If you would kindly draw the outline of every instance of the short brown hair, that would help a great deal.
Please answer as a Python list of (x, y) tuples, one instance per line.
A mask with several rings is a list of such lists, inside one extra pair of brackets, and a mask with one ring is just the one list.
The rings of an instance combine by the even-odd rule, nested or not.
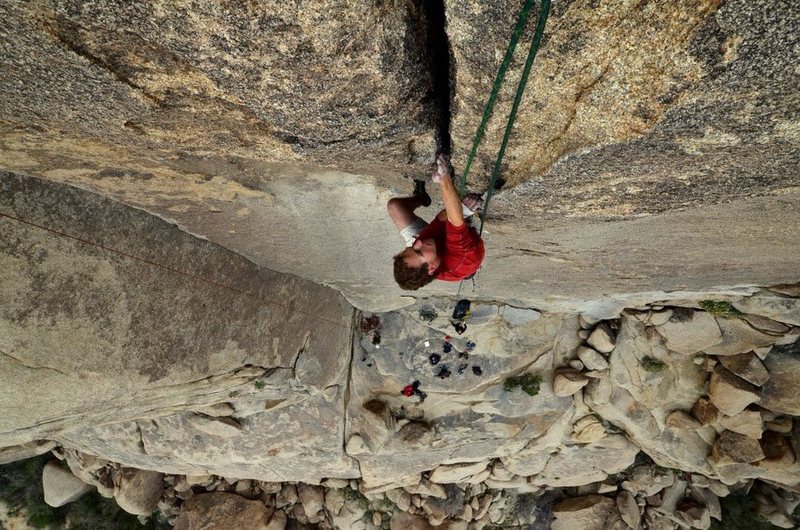
[(394, 277), (399, 286), (405, 290), (416, 290), (426, 285), (434, 280), (435, 276), (428, 273), (428, 268), (424, 264), (420, 267), (411, 267), (405, 261), (405, 257), (402, 253), (394, 256)]

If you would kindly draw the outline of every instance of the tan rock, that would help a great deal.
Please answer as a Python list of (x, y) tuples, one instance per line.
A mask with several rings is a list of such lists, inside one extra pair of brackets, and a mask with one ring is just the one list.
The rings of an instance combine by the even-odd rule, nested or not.
[(733, 302), (734, 307), (745, 313), (760, 315), (771, 319), (777, 321), (796, 326), (800, 326), (800, 304), (796, 298), (783, 295), (768, 291), (762, 291), (750, 297)]
[(667, 416), (665, 420), (667, 427), (674, 429), (696, 429), (701, 427), (701, 423), (688, 413), (682, 410), (674, 410)]
[(392, 489), (385, 492), (386, 497), (398, 507), (402, 511), (408, 511), (411, 506), (411, 494), (404, 490), (400, 488), (395, 488), (397, 489)]
[(301, 483), (297, 487), (298, 496), (306, 515), (312, 517), (321, 511), (324, 505), (324, 489), (321, 487)]
[(700, 397), (692, 407), (691, 412), (694, 417), (703, 425), (712, 424), (718, 420), (721, 414), (718, 408), (706, 397)]
[(58, 507), (65, 505), (76, 500), (93, 488), (78, 478), (69, 470), (64, 467), (56, 460), (51, 460), (44, 466), (42, 474), (42, 481), (44, 500), (49, 506)]
[(719, 318), (718, 323), (722, 336), (722, 340), (719, 344), (703, 349), (706, 353), (719, 356), (731, 355), (735, 355), (752, 351), (755, 348), (771, 345), (775, 342), (776, 337), (761, 332), (755, 329), (747, 323), (739, 319), (723, 318)]
[(550, 530), (605, 530), (607, 520), (614, 505), (614, 500), (598, 495), (589, 495), (584, 497), (568, 498), (557, 502), (553, 508), (553, 519)]
[(152, 471), (129, 468), (121, 468), (114, 477), (114, 497), (117, 503), (123, 510), (135, 515), (148, 515), (153, 512), (164, 490), (164, 477), (162, 473)]
[(760, 446), (766, 458), (757, 463), (761, 467), (787, 467), (793, 465), (796, 461), (796, 456), (789, 438), (778, 433), (770, 431), (766, 431), (761, 441)]
[(596, 442), (604, 438), (607, 434), (605, 428), (599, 420), (594, 415), (587, 415), (577, 421), (573, 427), (573, 432), (570, 438), (577, 443), (591, 443)]
[(666, 488), (672, 486), (675, 481), (675, 475), (670, 471), (659, 470), (654, 466), (641, 465), (634, 468), (631, 473), (628, 480), (623, 481), (621, 485), (622, 488), (634, 494), (641, 494), (647, 497), (653, 496)]
[(434, 497), (444, 499), (448, 498), (445, 489), (441, 484), (435, 483), (427, 479), (422, 479), (418, 484), (405, 487), (406, 491), (411, 494), (416, 494), (428, 497)]
[(588, 384), (590, 379), (576, 370), (569, 368), (560, 368), (555, 374), (553, 384), (553, 393), (557, 396), (565, 397), (574, 394)]
[(614, 331), (611, 328), (606, 322), (600, 322), (590, 334), (586, 342), (597, 351), (603, 353), (609, 353), (614, 349), (616, 342)]
[(793, 426), (793, 419), (789, 416), (781, 416), (769, 421), (765, 421), (765, 428), (768, 430), (779, 433), (786, 434), (791, 433)]
[(240, 496), (230, 493), (217, 492), (196, 495), (184, 502), (181, 506), (180, 513), (173, 526), (174, 530), (193, 530), (202, 528), (204, 530), (227, 530), (233, 528), (244, 528), (256, 530), (268, 530), (271, 513), (260, 501), (246, 499)]
[(660, 326), (667, 323), (671, 319), (673, 312), (670, 308), (665, 310), (655, 311), (651, 311), (647, 320), (647, 323), (652, 326)]
[(622, 490), (616, 497), (616, 506), (623, 521), (631, 528), (636, 529), (640, 527), (640, 523), (641, 515), (635, 497), (630, 492)]
[(488, 463), (486, 460), (481, 462), (458, 464), (442, 465), (436, 468), (430, 473), (429, 478), (431, 482), (439, 484), (457, 483), (462, 482), (471, 476), (486, 470)]
[(608, 361), (599, 353), (594, 349), (584, 346), (579, 346), (577, 353), (581, 361), (588, 370), (606, 370), (609, 366)]
[(770, 378), (761, 388), (759, 394), (761, 400), (760, 405), (776, 413), (796, 416), (800, 415), (800, 364), (800, 348), (794, 345), (776, 347), (765, 359), (764, 363), (770, 374)]
[(753, 439), (759, 439), (762, 437), (763, 425), (761, 414), (759, 411), (745, 410), (733, 417), (725, 416), (719, 420), (718, 424), (721, 428), (742, 434)]
[(711, 457), (715, 464), (722, 466), (737, 463), (751, 463), (763, 459), (765, 456), (758, 441), (741, 434), (730, 431), (723, 431), (717, 439), (713, 447)]
[(783, 335), (791, 329), (790, 327), (784, 324), (759, 315), (748, 314), (744, 314), (741, 318), (757, 330), (770, 334), (777, 335)]
[(721, 411), (729, 416), (734, 416), (743, 411), (746, 407), (752, 403), (760, 401), (756, 387), (748, 383), (725, 369), (718, 366), (711, 375), (708, 390), (710, 401)]
[(770, 375), (761, 359), (752, 352), (742, 353), (742, 354), (727, 356), (720, 356), (718, 359), (721, 364), (732, 373), (756, 386), (761, 386), (769, 379)]
[(655, 328), (665, 339), (667, 348), (672, 351), (686, 355), (692, 355), (707, 348), (722, 342), (722, 334), (715, 318), (706, 312), (689, 310), (684, 308), (676, 308), (668, 322)]

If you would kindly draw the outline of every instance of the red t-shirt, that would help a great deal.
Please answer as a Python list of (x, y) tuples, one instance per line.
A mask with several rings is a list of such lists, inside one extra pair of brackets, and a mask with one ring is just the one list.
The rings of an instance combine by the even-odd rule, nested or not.
[(434, 238), (437, 246), (437, 252), (441, 259), (441, 263), (436, 273), (436, 279), (451, 282), (458, 281), (468, 277), (476, 272), (483, 261), (485, 251), (483, 242), (475, 229), (466, 224), (456, 227), (448, 221), (442, 221), (437, 217), (419, 234), (418, 239)]

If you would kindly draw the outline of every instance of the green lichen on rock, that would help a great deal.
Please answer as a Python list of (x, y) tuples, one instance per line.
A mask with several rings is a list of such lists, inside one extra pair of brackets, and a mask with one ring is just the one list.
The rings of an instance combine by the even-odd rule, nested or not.
[(540, 384), (542, 380), (541, 376), (528, 373), (526, 373), (519, 376), (507, 378), (504, 382), (503, 387), (505, 391), (510, 392), (518, 388), (521, 388), (523, 392), (531, 396), (536, 396), (539, 392), (540, 388)]
[(259, 380), (258, 380), (254, 382), (254, 385), (257, 390), (261, 390), (265, 388), (265, 384), (263, 381)]
[(702, 309), (716, 317), (727, 318), (738, 318), (744, 314), (738, 310), (728, 301), (722, 301), (702, 300), (699, 305)]
[(657, 373), (663, 370), (665, 366), (665, 363), (659, 360), (649, 356), (642, 357), (641, 364), (642, 368), (649, 372), (653, 373)]

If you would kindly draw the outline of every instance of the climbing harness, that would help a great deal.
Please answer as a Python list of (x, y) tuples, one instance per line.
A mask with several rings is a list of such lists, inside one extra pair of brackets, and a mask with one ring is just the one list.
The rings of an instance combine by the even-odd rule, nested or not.
[[(479, 235), (482, 235), (491, 198), (496, 188), (502, 162), (533, 63), (540, 46), (550, 7), (550, 0), (541, 0), (538, 21), (530, 46), (523, 71), (518, 84), (511, 110), (509, 114), (502, 141), (494, 164), (480, 218)], [(473, 140), (472, 147), (468, 156), (458, 189), (460, 197), (464, 194), (470, 170), (479, 145), (484, 135), (487, 123), (493, 112), (497, 97), (518, 42), (534, 4), (534, 0), (526, 0), (520, 13), (505, 54), (497, 73), (479, 125)], [(460, 335), (466, 330), (465, 316), (460, 308), (466, 305), (468, 315), (469, 300), (459, 298), (463, 281), (461, 280), (456, 298), (458, 300), (451, 319), (451, 323)]]

